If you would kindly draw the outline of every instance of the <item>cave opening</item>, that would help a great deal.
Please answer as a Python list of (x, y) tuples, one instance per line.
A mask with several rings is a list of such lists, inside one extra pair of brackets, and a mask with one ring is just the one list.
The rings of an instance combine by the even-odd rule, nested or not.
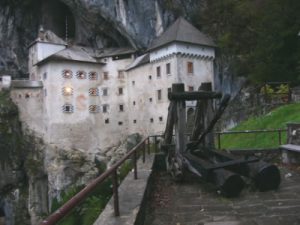
[(75, 39), (75, 33), (76, 27), (74, 15), (67, 5), (62, 2), (58, 0), (45, 0), (47, 1), (43, 1), (42, 8), (41, 13), (42, 11), (42, 16), (41, 14), (42, 20), (42, 24), (46, 30), (50, 30), (52, 31), (58, 36), (63, 39)]

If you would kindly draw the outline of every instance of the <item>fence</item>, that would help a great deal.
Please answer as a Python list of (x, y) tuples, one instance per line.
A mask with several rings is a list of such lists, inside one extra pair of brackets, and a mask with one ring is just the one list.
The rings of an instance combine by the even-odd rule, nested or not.
[(236, 131), (231, 131), (219, 132), (215, 132), (218, 150), (222, 148), (221, 144), (221, 136), (230, 135), (247, 134), (265, 134), (270, 133), (277, 134), (277, 140), (278, 146), (282, 144), (283, 142), (282, 140), (284, 135), (282, 134), (287, 132), (287, 129), (271, 129), (267, 130), (254, 130)]
[(126, 160), (132, 157), (133, 166), (134, 174), (134, 179), (137, 179), (138, 177), (137, 165), (138, 155), (141, 151), (142, 155), (142, 159), (145, 163), (146, 150), (148, 150), (148, 154), (150, 154), (150, 138), (154, 139), (153, 144), (154, 142), (154, 151), (158, 152), (157, 138), (161, 136), (157, 135), (155, 136), (150, 136), (144, 139), (139, 143), (115, 164), (113, 166), (91, 182), (84, 188), (51, 215), (40, 223), (40, 225), (54, 225), (67, 215), (70, 211), (80, 204), (83, 200), (87, 198), (90, 193), (99, 185), (101, 184), (111, 176), (112, 176), (112, 184), (114, 204), (114, 213), (116, 217), (120, 215), (119, 207), (118, 188), (118, 176), (117, 172), (118, 168), (124, 164)]

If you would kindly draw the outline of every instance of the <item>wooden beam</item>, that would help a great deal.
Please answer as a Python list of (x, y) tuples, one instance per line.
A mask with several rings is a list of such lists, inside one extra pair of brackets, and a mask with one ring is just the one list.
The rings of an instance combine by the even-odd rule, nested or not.
[(168, 114), (166, 126), (164, 136), (164, 144), (167, 145), (171, 144), (172, 143), (173, 131), (175, 120), (176, 107), (176, 103), (172, 101), (171, 100), (168, 110)]
[(221, 93), (213, 92), (197, 91), (199, 92), (184, 92), (176, 93), (172, 92), (168, 93), (168, 99), (172, 101), (172, 100), (179, 101), (190, 101), (206, 99), (210, 99), (221, 98), (222, 96), (222, 94)]

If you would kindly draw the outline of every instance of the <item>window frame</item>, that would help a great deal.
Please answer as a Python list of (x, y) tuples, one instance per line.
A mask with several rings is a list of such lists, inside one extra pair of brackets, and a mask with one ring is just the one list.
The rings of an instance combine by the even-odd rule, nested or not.
[(161, 77), (161, 68), (162, 67), (158, 66), (156, 68), (156, 75), (157, 79), (160, 79)]
[(162, 100), (162, 89), (158, 89), (160, 90), (157, 90), (157, 100), (160, 101)]
[(170, 76), (171, 74), (171, 63), (167, 63), (166, 66), (166, 74)]
[(188, 61), (187, 64), (187, 74), (192, 75), (194, 74), (194, 62), (190, 61)]

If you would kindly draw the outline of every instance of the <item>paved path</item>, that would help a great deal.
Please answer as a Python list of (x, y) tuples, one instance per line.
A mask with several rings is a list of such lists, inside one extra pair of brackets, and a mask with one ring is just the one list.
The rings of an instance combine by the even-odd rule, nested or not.
[(198, 178), (191, 176), (190, 181), (178, 184), (173, 182), (165, 172), (157, 172), (153, 184), (153, 191), (150, 197), (146, 212), (147, 210), (145, 225), (296, 225), (300, 224), (300, 174), (295, 172), (290, 172), (285, 169), (282, 172), (282, 183), (278, 191), (260, 192), (255, 191), (250, 188), (243, 191), (240, 197), (232, 199), (224, 198), (218, 195), (214, 187), (206, 183), (201, 182)]
[(100, 215), (94, 224), (95, 225), (133, 225), (137, 219), (138, 212), (139, 212), (146, 189), (150, 175), (152, 171), (152, 167), (154, 159), (154, 155), (147, 155), (145, 164), (140, 159), (138, 162), (138, 179), (134, 180), (133, 172), (131, 171), (122, 182), (119, 188), (120, 217), (115, 217), (114, 215), (113, 202), (113, 198), (110, 199), (104, 210)]

